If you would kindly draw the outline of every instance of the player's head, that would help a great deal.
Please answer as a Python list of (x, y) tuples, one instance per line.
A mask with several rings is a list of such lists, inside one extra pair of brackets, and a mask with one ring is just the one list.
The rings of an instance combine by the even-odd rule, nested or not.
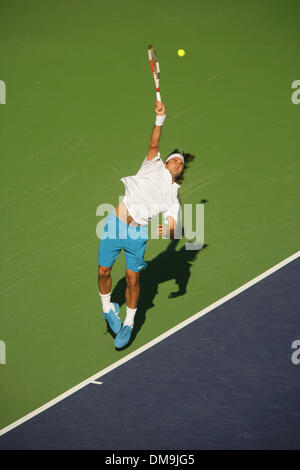
[(183, 174), (185, 169), (188, 168), (188, 164), (196, 157), (191, 154), (183, 152), (179, 152), (179, 149), (174, 149), (167, 157), (165, 161), (165, 166), (170, 172), (176, 183), (179, 184), (184, 180)]

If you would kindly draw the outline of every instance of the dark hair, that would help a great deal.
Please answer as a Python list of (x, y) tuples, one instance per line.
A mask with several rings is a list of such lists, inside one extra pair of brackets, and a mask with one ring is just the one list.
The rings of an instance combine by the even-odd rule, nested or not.
[(180, 153), (184, 158), (184, 165), (182, 173), (177, 177), (175, 181), (177, 184), (181, 184), (184, 179), (184, 176), (183, 176), (186, 169), (190, 167), (189, 166), (188, 164), (192, 162), (196, 156), (189, 153), (181, 152), (177, 149), (174, 149), (166, 158), (166, 159), (171, 155), (175, 153)]

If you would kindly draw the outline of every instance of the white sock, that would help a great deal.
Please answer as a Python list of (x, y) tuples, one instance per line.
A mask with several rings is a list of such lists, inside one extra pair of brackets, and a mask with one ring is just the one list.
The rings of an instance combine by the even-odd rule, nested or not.
[(107, 313), (112, 309), (115, 314), (117, 312), (113, 303), (111, 303), (111, 292), (107, 294), (101, 294), (99, 291), (99, 295), (100, 297), (102, 302), (103, 312), (106, 313)]
[(137, 308), (132, 309), (127, 306), (126, 307), (126, 317), (124, 322), (123, 325), (127, 325), (133, 327), (134, 323), (134, 319), (137, 309)]

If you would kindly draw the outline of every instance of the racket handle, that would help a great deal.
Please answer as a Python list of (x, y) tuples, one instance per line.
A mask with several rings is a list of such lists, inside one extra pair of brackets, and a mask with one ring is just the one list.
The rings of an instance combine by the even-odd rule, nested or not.
[(156, 97), (157, 101), (161, 102), (161, 97), (160, 92), (156, 92)]

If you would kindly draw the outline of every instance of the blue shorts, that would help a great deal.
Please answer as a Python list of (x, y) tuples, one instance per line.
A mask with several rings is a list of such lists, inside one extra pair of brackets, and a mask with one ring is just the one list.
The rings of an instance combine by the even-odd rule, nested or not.
[(128, 225), (127, 223), (121, 220), (116, 216), (115, 211), (112, 211), (106, 219), (105, 224), (100, 239), (100, 244), (98, 252), (98, 265), (106, 267), (112, 267), (123, 247), (125, 253), (126, 263), (126, 268), (136, 272), (141, 271), (147, 267), (147, 264), (144, 260), (144, 255), (146, 246), (148, 239), (148, 225), (136, 226)]

